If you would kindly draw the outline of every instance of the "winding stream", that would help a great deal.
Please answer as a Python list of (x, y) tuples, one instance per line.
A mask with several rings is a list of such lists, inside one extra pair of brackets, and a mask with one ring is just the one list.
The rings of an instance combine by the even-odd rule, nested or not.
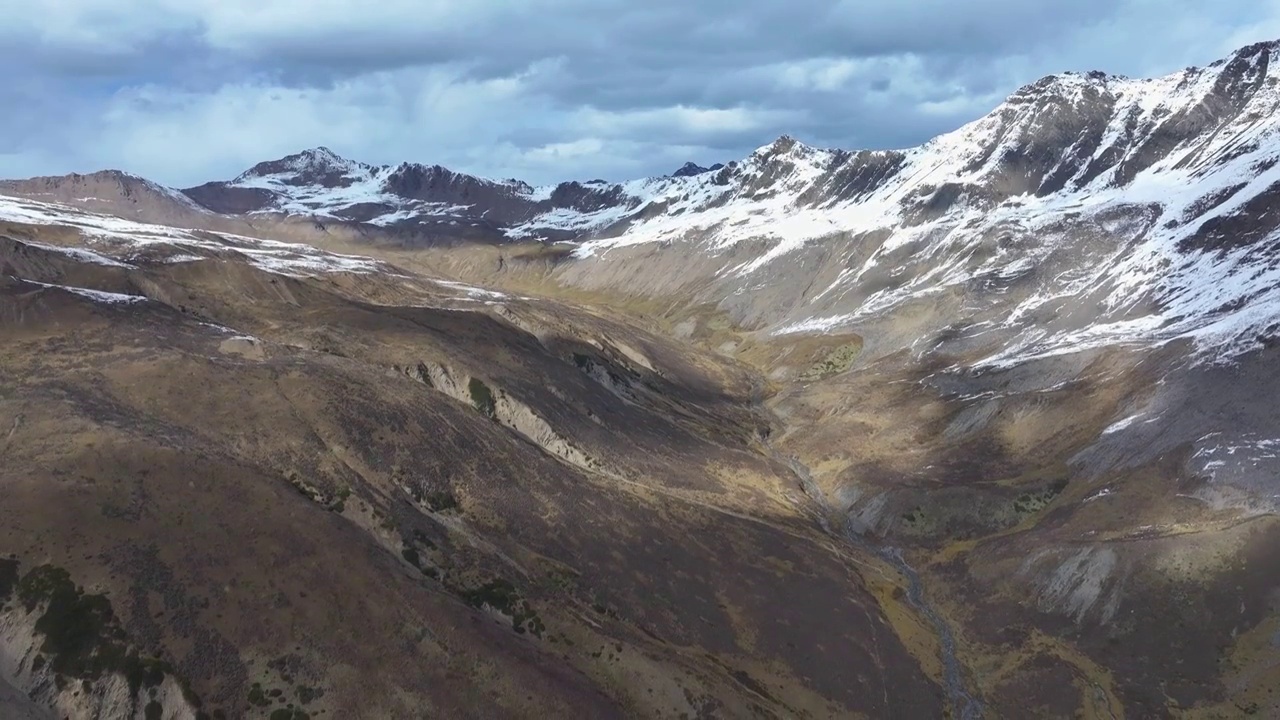
[(839, 533), (833, 532), (829, 519), (838, 516), (814, 480), (808, 468), (795, 457), (784, 456), (765, 438), (761, 440), (774, 459), (788, 466), (799, 480), (806, 496), (817, 505), (819, 513), (818, 522), (827, 533), (840, 537), (852, 546), (875, 555), (893, 566), (907, 581), (907, 602), (931, 623), (938, 638), (943, 669), (944, 688), (951, 708), (959, 720), (980, 720), (983, 716), (983, 706), (966, 688), (962, 668), (957, 656), (954, 634), (946, 620), (928, 601), (918, 571), (907, 562), (900, 548), (874, 544), (853, 529), (852, 521), (847, 521)]
[(931, 622), (939, 639), (941, 657), (943, 664), (945, 688), (951, 705), (961, 720), (979, 720), (982, 716), (983, 706), (966, 689), (960, 663), (956, 655), (954, 635), (946, 621), (928, 602), (918, 573), (904, 558), (900, 549), (886, 546), (873, 549), (863, 541), (862, 545), (872, 550), (880, 557), (894, 565), (908, 580), (907, 596), (909, 604), (916, 609)]

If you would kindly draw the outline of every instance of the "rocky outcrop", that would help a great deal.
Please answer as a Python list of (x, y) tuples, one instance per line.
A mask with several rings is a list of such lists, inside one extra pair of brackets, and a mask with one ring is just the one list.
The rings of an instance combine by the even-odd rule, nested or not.
[(518, 434), (553, 456), (576, 467), (592, 471), (602, 471), (604, 465), (578, 448), (556, 430), (530, 406), (511, 396), (504, 389), (493, 387), (483, 380), (440, 363), (421, 362), (414, 366), (405, 368), (401, 372), (430, 387), (472, 407), (477, 411)]
[(56, 717), (197, 720), (198, 700), (177, 680), (169, 664), (133, 648), (104, 596), (91, 594), (73, 584), (67, 572), (51, 566), (34, 567), (19, 578), (17, 562), (2, 561), (0, 587), (10, 598), (0, 597), (0, 685), (19, 691), (29, 699), (28, 717), (45, 717), (30, 706), (51, 710)]

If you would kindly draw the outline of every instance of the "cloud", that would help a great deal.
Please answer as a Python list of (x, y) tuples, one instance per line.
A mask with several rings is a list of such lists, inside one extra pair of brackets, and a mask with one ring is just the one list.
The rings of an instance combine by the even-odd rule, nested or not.
[(814, 144), (845, 147), (900, 147), (916, 144), (984, 114), (1014, 88), (1055, 71), (1101, 69), (1133, 75), (1158, 74), (1214, 60), (1240, 45), (1280, 35), (1280, 0), (1161, 0), (966, 0), (796, 0), (788, 4), (758, 0), (652, 0), (643, 4), (622, 0), (386, 0), (375, 4), (334, 0), (74, 0), (39, 4), (0, 0), (0, 62), (6, 63), (10, 108), (0, 118), (0, 176), (120, 167), (179, 186), (232, 175), (256, 162), (322, 143), (357, 159), (381, 163), (416, 160), (497, 177), (519, 176), (537, 182), (566, 178), (621, 177), (669, 172), (687, 159), (704, 164), (734, 159), (786, 132)]

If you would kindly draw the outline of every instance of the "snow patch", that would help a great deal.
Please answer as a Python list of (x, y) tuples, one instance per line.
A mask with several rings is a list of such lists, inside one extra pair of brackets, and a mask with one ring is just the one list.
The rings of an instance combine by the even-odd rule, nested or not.
[(28, 284), (36, 285), (41, 287), (61, 290), (102, 303), (111, 304), (133, 304), (149, 301), (145, 296), (114, 293), (65, 285), (53, 284), (18, 278), (13, 278)]

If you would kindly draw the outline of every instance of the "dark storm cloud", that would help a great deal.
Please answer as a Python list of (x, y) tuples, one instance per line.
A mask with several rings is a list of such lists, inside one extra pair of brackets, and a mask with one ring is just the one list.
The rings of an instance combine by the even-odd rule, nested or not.
[(310, 66), (336, 75), (420, 64), (455, 62), (468, 63), (479, 78), (501, 76), (543, 58), (565, 57), (578, 69), (589, 70), (600, 62), (662, 71), (674, 67), (715, 69), (817, 56), (872, 56), (910, 53), (996, 56), (1033, 47), (1047, 38), (1106, 20), (1120, 6), (1113, 0), (1029, 3), (1024, 0), (977, 0), (966, 3), (942, 0), (903, 0), (895, 3), (833, 2), (826, 0), (794, 0), (790, 3), (707, 0), (697, 3), (667, 0), (642, 2), (583, 2), (522, 3), (490, 12), (460, 12), (443, 18), (427, 13), (385, 11), (386, 24), (350, 23), (350, 13), (333, 13), (302, 25), (221, 27), (210, 33), (207, 41), (251, 60), (277, 67)]
[(253, 162), (319, 143), (372, 162), (418, 159), (491, 175), (549, 179), (665, 172), (686, 159), (707, 163), (740, 157), (784, 132), (816, 144), (849, 147), (898, 147), (916, 144), (982, 115), (1014, 88), (1050, 72), (1095, 69), (1145, 75), (1210, 61), (1235, 46), (1280, 33), (1278, 1), (1057, 0), (737, 1), (524, 0), (459, 3), (439, 0), (387, 0), (374, 4), (321, 0), (66, 0), (50, 7), (0, 0), (0, 61), (13, 70), (8, 94), (18, 107), (0, 118), (0, 176), (119, 166), (179, 185), (232, 174)]

